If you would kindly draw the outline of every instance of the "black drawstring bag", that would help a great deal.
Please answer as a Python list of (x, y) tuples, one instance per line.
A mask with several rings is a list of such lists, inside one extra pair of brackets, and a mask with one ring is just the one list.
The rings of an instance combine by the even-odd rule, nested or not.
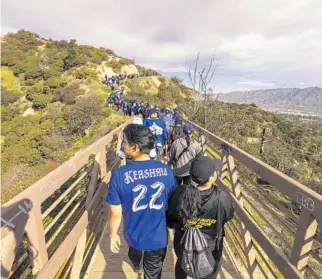
[[(192, 226), (186, 226), (184, 234), (180, 242), (182, 249), (181, 267), (186, 274), (191, 277), (195, 279), (201, 279), (207, 277), (212, 274), (215, 270), (216, 265), (216, 261), (213, 256), (212, 252), (209, 247), (208, 241), (198, 227), (196, 225)], [(211, 201), (211, 198), (214, 192), (203, 207), (206, 211), (203, 216), (205, 216), (208, 211), (211, 210), (211, 204), (215, 204), (215, 200)]]
[(202, 232), (201, 232), (197, 226), (189, 226), (185, 231), (180, 243), (182, 245), (183, 251), (181, 262), (181, 267), (186, 274), (191, 277), (195, 279), (201, 279), (211, 275), (214, 271), (216, 264), (216, 262), (212, 254), (212, 251), (210, 251), (208, 243)]

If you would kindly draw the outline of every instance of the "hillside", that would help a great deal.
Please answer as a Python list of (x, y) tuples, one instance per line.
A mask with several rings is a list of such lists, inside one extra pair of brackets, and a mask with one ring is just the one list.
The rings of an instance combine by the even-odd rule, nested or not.
[(109, 76), (122, 73), (126, 74), (146, 72), (154, 76), (138, 78), (124, 81), (125, 88), (125, 97), (135, 96), (139, 99), (152, 104), (161, 103), (165, 106), (174, 107), (174, 100), (182, 101), (187, 97), (192, 97), (191, 90), (187, 88), (177, 79), (160, 76), (156, 71), (136, 65), (134, 61), (116, 55), (112, 50), (77, 44), (76, 40), (64, 41), (58, 41), (42, 38), (31, 32), (21, 30), (16, 33), (9, 33), (2, 38), (1, 84), (1, 124), (2, 128), (1, 141), (2, 163), (1, 167), (2, 177), (2, 202), (6, 201), (58, 166), (80, 149), (96, 140), (124, 122), (127, 118), (117, 114), (106, 106), (107, 98), (111, 92), (110, 88), (103, 83), (105, 73)]
[[(322, 194), (321, 181), (322, 183), (322, 126), (320, 125), (291, 121), (284, 117), (261, 109), (255, 105), (245, 105), (226, 103), (219, 101), (203, 101), (196, 104), (193, 102), (188, 102), (182, 108), (186, 115), (206, 129), (236, 145), (247, 152), (260, 159), (277, 169)], [(260, 148), (261, 136), (263, 128), (266, 128), (264, 148), (264, 152), (260, 155)]]
[(292, 113), (299, 112), (314, 115), (314, 114), (322, 116), (322, 88), (316, 87), (309, 87), (304, 89), (292, 88), (286, 88), (274, 89), (260, 90), (246, 91), (244, 92), (240, 91), (230, 92), (232, 93), (218, 94), (216, 97), (217, 100), (234, 103), (242, 103), (249, 104), (253, 103), (258, 105), (264, 109), (280, 112), (287, 112)]

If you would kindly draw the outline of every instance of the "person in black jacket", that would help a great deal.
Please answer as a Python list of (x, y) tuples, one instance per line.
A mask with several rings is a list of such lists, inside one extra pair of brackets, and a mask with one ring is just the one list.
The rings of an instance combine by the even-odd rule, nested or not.
[[(182, 254), (182, 250), (180, 241), (184, 233), (185, 226), (193, 225), (198, 226), (201, 231), (207, 239), (210, 248), (216, 261), (216, 265), (215, 272), (206, 279), (215, 279), (220, 269), (223, 248), (224, 228), (225, 223), (233, 218), (234, 208), (232, 204), (232, 200), (228, 194), (218, 188), (215, 183), (217, 179), (218, 172), (221, 168), (221, 162), (205, 156), (198, 156), (192, 163), (190, 169), (191, 181), (183, 187), (177, 187), (171, 194), (168, 201), (167, 220), (168, 227), (174, 229), (174, 248), (178, 259), (175, 268), (175, 279), (186, 279), (187, 277), (180, 265)], [(204, 210), (203, 205), (209, 200), (213, 201), (207, 211)]]

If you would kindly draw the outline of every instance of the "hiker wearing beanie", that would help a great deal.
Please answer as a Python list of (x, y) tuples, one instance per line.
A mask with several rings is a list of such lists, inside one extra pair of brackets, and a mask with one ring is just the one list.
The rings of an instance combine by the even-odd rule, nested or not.
[[(174, 237), (174, 246), (175, 252), (178, 258), (175, 268), (175, 279), (185, 279), (188, 275), (193, 278), (215, 279), (216, 278), (220, 268), (223, 249), (224, 227), (225, 223), (233, 218), (234, 210), (230, 196), (216, 186), (218, 172), (221, 168), (221, 162), (205, 156), (198, 156), (192, 163), (190, 169), (191, 179), (189, 183), (183, 187), (177, 187), (170, 196), (168, 202), (167, 220), (169, 228), (174, 228), (175, 232)], [(186, 257), (187, 248), (189, 244), (195, 247), (194, 251), (198, 250), (194, 256)], [(203, 246), (198, 248), (199, 243), (207, 243)]]
[(191, 163), (198, 155), (202, 155), (202, 150), (199, 143), (192, 137), (192, 133), (194, 128), (189, 122), (182, 126), (184, 136), (174, 141), (171, 146), (169, 153), (169, 160), (168, 164), (173, 166), (174, 173), (177, 179), (178, 185), (185, 184), (189, 181), (190, 176), (189, 171)]

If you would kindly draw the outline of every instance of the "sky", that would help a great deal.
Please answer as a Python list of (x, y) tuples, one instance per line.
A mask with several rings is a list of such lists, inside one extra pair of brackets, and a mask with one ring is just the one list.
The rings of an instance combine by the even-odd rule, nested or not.
[(188, 86), (189, 81), (186, 71), (187, 66), (195, 60), (200, 51), (200, 67), (208, 63), (211, 56), (215, 55), (218, 65), (215, 76), (210, 85), (217, 93), (239, 90), (266, 89), (270, 88), (322, 86), (322, 0), (174, 0), (153, 1), (141, 0), (45, 0), (2, 0), (1, 5), (1, 35), (21, 29), (34, 32), (43, 37), (57, 39), (75, 39), (80, 43), (106, 47), (114, 50), (118, 55), (135, 60), (137, 64), (152, 68), (165, 75), (182, 77)]

